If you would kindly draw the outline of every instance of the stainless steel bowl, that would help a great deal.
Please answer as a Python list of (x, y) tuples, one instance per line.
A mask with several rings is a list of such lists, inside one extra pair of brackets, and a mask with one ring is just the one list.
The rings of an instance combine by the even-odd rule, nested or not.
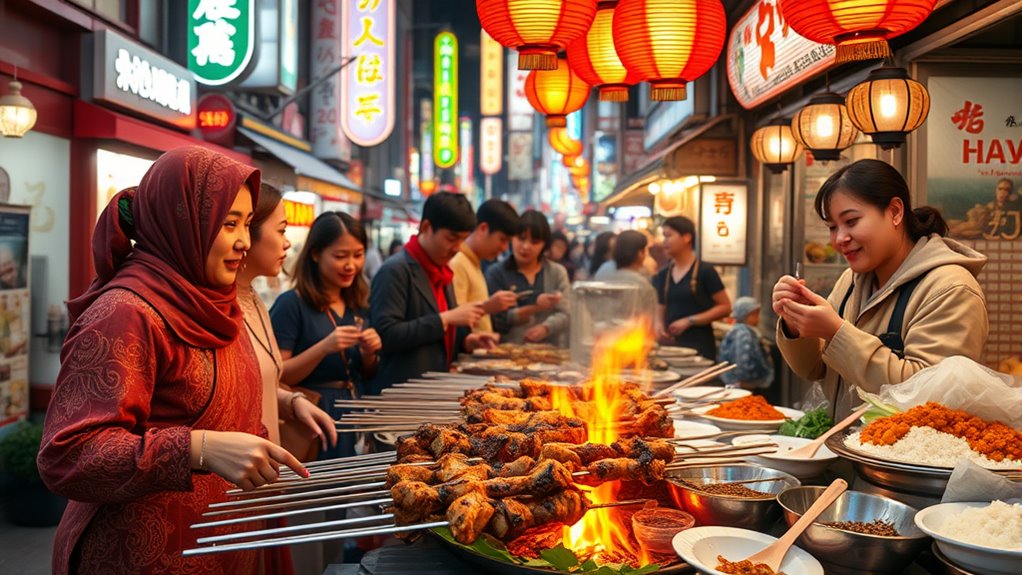
[[(668, 488), (676, 505), (693, 515), (698, 526), (727, 526), (766, 532), (780, 516), (781, 511), (776, 501), (776, 495), (786, 489), (800, 485), (799, 480), (787, 473), (755, 465), (712, 465), (674, 471), (667, 475)], [(700, 483), (742, 481), (752, 479), (778, 479), (782, 480), (759, 483), (745, 483), (746, 487), (771, 494), (767, 497), (755, 499), (705, 493), (685, 484), (684, 479), (696, 484)]]
[[(913, 562), (931, 539), (914, 524), (916, 509), (889, 498), (846, 490), (799, 538), (797, 544), (823, 562), (828, 573), (842, 574), (871, 573), (900, 573)], [(785, 522), (792, 526), (823, 492), (825, 487), (805, 486), (786, 490), (776, 498), (784, 511)], [(870, 522), (877, 519), (890, 522), (901, 536), (895, 537), (876, 536), (841, 530), (821, 524), (826, 522), (847, 521)]]

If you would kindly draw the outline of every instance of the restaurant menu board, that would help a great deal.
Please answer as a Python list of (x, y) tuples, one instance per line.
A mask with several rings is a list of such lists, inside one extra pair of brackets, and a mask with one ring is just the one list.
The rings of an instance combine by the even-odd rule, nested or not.
[(1019, 192), (1022, 184), (1022, 78), (930, 77), (927, 85), (931, 98), (931, 108), (927, 124), (927, 204), (940, 209), (948, 223), (951, 237), (995, 241), (1014, 240), (1022, 237), (1022, 202)]
[(26, 417), (29, 409), (28, 354), (30, 338), (30, 300), (29, 249), (30, 207), (0, 204), (0, 427), (10, 424)]

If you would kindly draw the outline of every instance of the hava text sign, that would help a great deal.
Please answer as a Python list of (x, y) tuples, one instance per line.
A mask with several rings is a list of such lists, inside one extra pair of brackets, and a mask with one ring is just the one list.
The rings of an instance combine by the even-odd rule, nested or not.
[(746, 264), (748, 200), (748, 190), (746, 184), (705, 183), (700, 186), (700, 211), (699, 242), (700, 258), (708, 263), (741, 266)]
[(504, 57), (503, 46), (489, 36), (486, 30), (481, 30), (481, 116), (496, 116), (503, 114), (503, 67)]
[(288, 225), (298, 227), (311, 227), (315, 217), (315, 207), (311, 205), (284, 199), (284, 203), (286, 219)]
[(343, 132), (353, 142), (364, 147), (374, 146), (385, 140), (392, 132), (395, 121), (395, 47), (397, 40), (395, 32), (395, 0), (344, 0), (342, 18), (342, 49), (344, 54), (356, 58), (341, 72), (342, 84), (341, 90), (342, 98), (341, 119)]
[(459, 155), (458, 112), (458, 40), (451, 32), (441, 32), (436, 36), (434, 44), (434, 127), (433, 132), (434, 142), (433, 149), (435, 164), (440, 168), (450, 168), (457, 163)]
[(480, 170), (487, 175), (494, 175), (500, 172), (502, 165), (502, 157), (503, 123), (500, 117), (488, 117), (482, 119), (480, 123)]
[(253, 56), (255, 40), (255, 0), (188, 0), (188, 27), (187, 64), (198, 82), (212, 86), (225, 85), (239, 78), (248, 68)]
[(733, 25), (726, 47), (728, 80), (735, 97), (744, 108), (751, 109), (813, 76), (826, 70), (834, 64), (836, 52), (833, 45), (818, 44), (799, 35), (783, 20), (777, 0), (760, 0)]

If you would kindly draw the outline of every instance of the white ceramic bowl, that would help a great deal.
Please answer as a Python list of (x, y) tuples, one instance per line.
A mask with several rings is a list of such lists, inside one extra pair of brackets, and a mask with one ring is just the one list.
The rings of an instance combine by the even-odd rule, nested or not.
[[(711, 526), (713, 527), (695, 527), (678, 533), (672, 541), (676, 553), (688, 564), (702, 573), (714, 575), (722, 574), (716, 568), (718, 555), (734, 562), (744, 559), (760, 551), (776, 541), (775, 537), (754, 531), (729, 527)], [(796, 546), (792, 546), (786, 555), (779, 569), (790, 575), (824, 575), (824, 571), (820, 563), (808, 553)]]
[[(691, 410), (696, 416), (716, 425), (723, 430), (732, 430), (755, 429), (777, 431), (786, 419), (766, 420), (741, 420), (731, 419), (708, 415), (706, 413), (714, 409), (719, 406), (715, 404), (711, 405), (698, 407)], [(787, 418), (797, 420), (805, 415), (802, 411), (784, 407), (775, 406), (773, 407)]]
[(693, 437), (700, 437), (715, 434), (721, 432), (720, 428), (712, 424), (687, 420), (681, 420), (677, 419), (673, 421), (675, 433), (675, 438), (683, 439)]
[(938, 547), (952, 562), (968, 570), (987, 575), (1018, 575), (1022, 570), (1022, 550), (1008, 550), (968, 543), (943, 535), (940, 531), (947, 519), (960, 513), (967, 508), (980, 508), (989, 506), (991, 502), (961, 502), (935, 505), (919, 511), (915, 517), (915, 523), (923, 531), (935, 539)]
[(670, 357), (660, 357), (667, 365), (673, 368), (684, 368), (707, 367), (715, 365), (716, 361), (700, 356), (689, 356), (681, 357), (674, 356)]
[[(726, 401), (730, 401), (751, 395), (753, 391), (739, 388), (732, 388), (728, 389), (717, 386), (693, 386), (695, 387), (683, 388), (672, 393), (680, 401), (687, 401), (700, 400), (701, 397), (706, 396), (706, 400), (715, 402)], [(713, 393), (712, 397), (706, 395)]]
[(654, 354), (659, 357), (664, 358), (685, 357), (698, 355), (698, 349), (676, 346), (660, 346), (654, 350)]
[(732, 439), (732, 445), (753, 445), (759, 443), (777, 443), (778, 451), (773, 454), (751, 457), (750, 462), (785, 472), (801, 479), (811, 478), (820, 476), (830, 464), (836, 461), (839, 457), (823, 445), (811, 459), (786, 457), (786, 453), (804, 446), (813, 441), (809, 439), (778, 435), (746, 435)]

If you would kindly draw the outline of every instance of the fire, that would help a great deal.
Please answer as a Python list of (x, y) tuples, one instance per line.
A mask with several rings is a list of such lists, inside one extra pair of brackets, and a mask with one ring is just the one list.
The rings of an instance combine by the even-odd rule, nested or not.
[[(620, 388), (623, 382), (622, 369), (645, 369), (649, 353), (653, 345), (653, 339), (646, 322), (638, 322), (633, 325), (605, 335), (598, 340), (593, 352), (592, 376), (587, 388), (590, 401), (585, 403), (587, 409), (581, 409), (582, 405), (573, 403), (570, 392), (565, 388), (555, 390), (551, 397), (554, 408), (564, 415), (583, 419), (590, 423), (588, 433), (590, 442), (610, 444), (619, 438), (618, 422), (623, 398)], [(591, 510), (578, 522), (569, 528), (565, 526), (564, 547), (589, 555), (617, 556), (619, 552), (638, 558), (643, 565), (651, 561), (632, 539), (629, 527), (613, 516), (619, 512), (613, 508)], [(596, 504), (616, 501), (620, 482), (607, 482), (587, 492), (590, 502)]]

